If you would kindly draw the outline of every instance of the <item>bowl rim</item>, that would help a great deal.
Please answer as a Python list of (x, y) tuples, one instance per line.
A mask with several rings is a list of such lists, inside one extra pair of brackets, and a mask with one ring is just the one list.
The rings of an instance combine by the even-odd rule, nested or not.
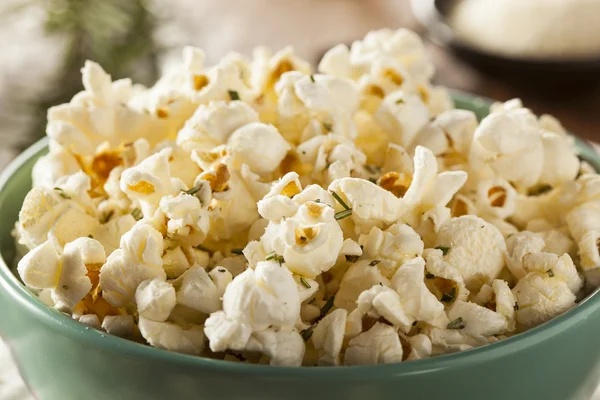
[[(596, 289), (575, 306), (564, 313), (531, 329), (500, 341), (457, 353), (442, 355), (426, 359), (390, 364), (331, 367), (282, 367), (237, 363), (178, 353), (157, 348), (107, 334), (89, 327), (46, 305), (27, 289), (12, 272), (4, 258), (0, 254), (0, 289), (17, 304), (22, 307), (41, 323), (53, 330), (74, 340), (90, 343), (99, 349), (118, 353), (127, 357), (138, 357), (214, 373), (225, 372), (230, 374), (249, 376), (258, 375), (276, 378), (297, 378), (326, 377), (330, 379), (353, 379), (373, 381), (391, 375), (410, 376), (481, 363), (492, 359), (504, 357), (553, 337), (570, 328), (600, 309), (600, 288)], [(7, 195), (5, 188), (15, 177), (15, 173), (33, 158), (47, 149), (49, 141), (46, 136), (28, 148), (13, 160), (0, 175), (0, 200)], [(487, 103), (487, 99), (461, 92), (453, 92), (453, 97), (465, 101), (474, 101), (480, 99)], [(588, 144), (578, 140), (580, 146), (594, 154), (596, 161), (600, 163), (600, 156), (590, 149)]]

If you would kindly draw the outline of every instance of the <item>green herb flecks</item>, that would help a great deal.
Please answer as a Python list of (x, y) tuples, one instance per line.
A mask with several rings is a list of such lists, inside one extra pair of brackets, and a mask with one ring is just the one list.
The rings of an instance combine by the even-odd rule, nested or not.
[(203, 185), (201, 184), (199, 184), (189, 189), (184, 191), (186, 193), (190, 195), (194, 195), (202, 189)]
[(466, 327), (466, 323), (463, 319), (462, 317), (458, 317), (458, 318), (454, 320), (449, 322), (447, 325), (447, 329), (462, 329)]
[(143, 218), (143, 214), (140, 208), (134, 208), (131, 212), (131, 214), (137, 222)]
[(303, 286), (308, 289), (312, 288), (311, 287), (310, 283), (303, 277), (300, 277), (300, 281)]
[(336, 213), (334, 214), (334, 218), (337, 220), (341, 220), (348, 217), (352, 215), (352, 209), (348, 209)]
[(539, 196), (548, 192), (552, 190), (552, 186), (548, 185), (540, 185), (529, 190), (528, 193), (529, 196)]
[(330, 192), (334, 198), (345, 210), (349, 210), (351, 209), (342, 199), (335, 191), (330, 191)]
[(302, 331), (301, 332), (301, 336), (305, 342), (307, 341), (312, 337), (313, 333), (313, 328), (312, 326)]
[(240, 100), (240, 97), (237, 91), (232, 90), (228, 90), (229, 98), (230, 96), (231, 101)]
[(285, 262), (284, 258), (273, 251), (266, 256), (265, 260), (270, 261), (272, 260), (275, 261), (279, 262), (281, 264)]
[(345, 255), (346, 262), (347, 261), (353, 263), (354, 263), (358, 260), (360, 256), (358, 255)]
[(111, 210), (105, 214), (104, 215), (101, 220), (100, 222), (103, 224), (107, 223), (112, 217), (114, 214), (114, 210)]
[(444, 256), (447, 255), (450, 249), (449, 247), (439, 246), (434, 249), (436, 249), (441, 250)]
[(381, 264), (381, 260), (372, 260), (369, 264), (369, 266), (375, 266), (379, 264), (380, 262)]
[(66, 194), (62, 188), (56, 187), (53, 189), (58, 192), (59, 196), (60, 196), (65, 199), (71, 199), (71, 197)]
[(454, 287), (447, 293), (443, 293), (443, 294), (440, 300), (441, 302), (448, 303), (452, 302), (456, 297), (456, 291), (457, 293), (456, 287)]
[(310, 78), (310, 79), (314, 84), (315, 82), (315, 80), (313, 75), (311, 73)]
[(322, 124), (325, 131), (327, 132), (331, 132), (333, 129), (332, 124), (330, 123), (325, 122)]
[(320, 314), (319, 319), (320, 319), (324, 318), (331, 309), (333, 306), (335, 298), (335, 295), (332, 295), (323, 306), (320, 311)]
[(231, 253), (238, 255), (243, 255), (243, 249), (241, 248), (235, 248), (231, 250)]
[(555, 275), (554, 271), (551, 269), (547, 270), (546, 273), (547, 273), (549, 277), (554, 277)]

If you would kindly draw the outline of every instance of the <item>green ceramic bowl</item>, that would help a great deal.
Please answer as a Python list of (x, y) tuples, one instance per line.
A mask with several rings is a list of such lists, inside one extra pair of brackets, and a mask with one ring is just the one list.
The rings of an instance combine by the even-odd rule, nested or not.
[[(64, 400), (209, 399), (303, 400), (338, 399), (425, 399), (462, 400), (475, 399), (498, 400), (518, 399), (545, 400), (589, 399), (596, 387), (600, 376), (600, 295), (593, 295), (565, 314), (527, 332), (494, 344), (464, 352), (425, 360), (388, 365), (329, 368), (283, 368), (240, 364), (171, 353), (107, 335), (85, 326), (46, 306), (25, 289), (8, 267), (14, 263), (15, 247), (10, 233), (24, 197), (31, 185), (31, 169), (36, 159), (46, 152), (46, 141), (41, 141), (30, 148), (12, 163), (0, 178), (0, 250), (3, 259), (0, 266), (0, 334), (9, 344), (25, 380), (38, 399)], [(486, 100), (456, 93), (455, 99), (458, 107), (474, 110), (480, 118), (488, 109)], [(585, 144), (577, 142), (581, 155), (596, 167), (600, 167), (600, 158)]]

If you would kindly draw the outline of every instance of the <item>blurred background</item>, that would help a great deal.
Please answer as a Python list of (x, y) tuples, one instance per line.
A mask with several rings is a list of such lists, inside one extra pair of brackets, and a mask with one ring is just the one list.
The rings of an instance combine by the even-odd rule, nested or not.
[(80, 69), (85, 59), (97, 61), (115, 78), (130, 76), (137, 82), (151, 84), (173, 56), (179, 57), (181, 47), (186, 44), (203, 47), (211, 64), (233, 49), (249, 56), (255, 45), (266, 45), (276, 49), (292, 43), (299, 55), (316, 64), (325, 50), (338, 43), (350, 43), (372, 29), (407, 27), (428, 38), (426, 45), (437, 67), (436, 83), (500, 100), (519, 97), (537, 113), (551, 113), (558, 117), (568, 129), (587, 139), (600, 141), (596, 128), (600, 123), (600, 88), (600, 0), (473, 0), (451, 1), (405, 0), (111, 0), (2, 0), (0, 10), (0, 169), (21, 150), (44, 134), (45, 111), (49, 106), (65, 102), (81, 88)]

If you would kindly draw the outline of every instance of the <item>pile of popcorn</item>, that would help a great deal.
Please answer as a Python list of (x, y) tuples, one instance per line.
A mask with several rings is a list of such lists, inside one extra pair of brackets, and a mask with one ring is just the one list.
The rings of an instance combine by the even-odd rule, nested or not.
[(205, 66), (203, 51), (186, 47), (182, 63), (151, 88), (134, 85), (127, 79), (114, 81), (93, 61), (83, 67), (84, 91), (48, 112), (49, 154), (39, 160), (33, 170), (34, 187), (26, 196), (15, 231), (19, 242), (29, 250), (17, 265), (22, 280), (46, 303), (89, 326), (162, 349), (240, 362), (290, 366), (378, 364), (421, 359), (492, 343), (542, 323), (568, 310), (600, 281), (600, 177), (576, 157), (572, 139), (554, 117), (537, 117), (517, 99), (493, 106), (491, 114), (479, 124), (473, 112), (455, 109), (446, 90), (429, 83), (434, 70), (417, 35), (404, 29), (372, 32), (349, 48), (341, 44), (328, 51), (315, 72), (288, 47), (276, 53), (258, 47), (251, 60), (231, 53), (214, 66)]

